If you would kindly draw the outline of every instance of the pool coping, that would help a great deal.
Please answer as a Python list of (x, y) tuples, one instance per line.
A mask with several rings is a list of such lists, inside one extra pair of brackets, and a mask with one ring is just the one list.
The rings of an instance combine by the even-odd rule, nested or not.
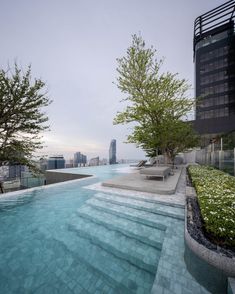
[(56, 183), (40, 186), (30, 188), (26, 189), (19, 190), (10, 192), (5, 192), (7, 193), (0, 194), (0, 202), (1, 200), (1, 199), (10, 197), (19, 195), (30, 192), (37, 190), (41, 190), (46, 189), (53, 187), (64, 185), (67, 185), (73, 183), (84, 181), (90, 179), (97, 178), (97, 176), (91, 175), (93, 176), (88, 176), (83, 178), (70, 180), (62, 182)]

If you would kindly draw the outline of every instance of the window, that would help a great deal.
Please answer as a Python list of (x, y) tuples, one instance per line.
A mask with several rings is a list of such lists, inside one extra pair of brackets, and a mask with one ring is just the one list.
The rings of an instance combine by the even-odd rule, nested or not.
[(213, 50), (206, 52), (202, 54), (201, 54), (199, 61), (201, 62), (205, 62), (215, 58), (217, 58), (222, 56), (226, 57), (228, 53), (229, 49), (228, 46), (222, 46), (224, 47), (217, 48)]
[(208, 119), (212, 118), (225, 117), (229, 116), (229, 112), (228, 107), (223, 107), (225, 108), (221, 108), (212, 110), (202, 111), (198, 112), (198, 115), (199, 119)]
[(214, 106), (227, 104), (229, 102), (228, 95), (226, 94), (218, 97), (212, 97), (210, 98), (206, 97), (198, 102), (198, 107), (203, 108), (211, 107)]
[(228, 91), (228, 83), (223, 83), (223, 84), (207, 87), (206, 87), (202, 89), (201, 90), (200, 94), (198, 95), (209, 95), (221, 93)]
[(227, 71), (220, 71), (222, 72), (218, 72), (210, 75), (204, 76), (201, 77), (200, 82), (201, 85), (205, 85), (206, 84), (215, 82), (224, 80), (225, 79), (229, 76), (227, 76)]
[(221, 59), (218, 59), (212, 62), (211, 60), (209, 63), (200, 64), (200, 74), (208, 73), (208, 72), (217, 70), (228, 66), (228, 59), (229, 58), (225, 57)]

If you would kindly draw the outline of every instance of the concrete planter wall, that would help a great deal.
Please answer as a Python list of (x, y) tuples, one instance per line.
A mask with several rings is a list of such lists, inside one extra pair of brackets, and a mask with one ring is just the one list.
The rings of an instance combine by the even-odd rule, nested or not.
[[(186, 216), (185, 225), (185, 241), (191, 250), (198, 256), (204, 260), (211, 265), (214, 266), (220, 270), (221, 270), (227, 275), (231, 277), (235, 277), (235, 258), (230, 258), (226, 256), (216, 252), (209, 249), (203, 245), (198, 243), (189, 233), (187, 227), (187, 223), (188, 209), (186, 204), (185, 218)], [(187, 187), (186, 192), (186, 197), (196, 197), (196, 193), (194, 188), (190, 187)]]
[[(206, 287), (213, 293), (225, 293), (221, 289), (225, 288), (225, 283), (227, 289), (227, 281), (230, 276), (230, 280), (234, 281), (235, 275), (235, 258), (226, 256), (220, 252), (217, 252), (207, 248), (205, 245), (201, 244), (194, 238), (190, 234), (188, 228), (188, 217), (191, 217), (193, 212), (189, 210), (186, 203), (185, 210), (185, 241), (186, 245), (185, 256), (185, 261), (188, 266), (189, 271), (191, 272), (196, 279), (200, 279), (200, 276), (207, 275), (208, 285), (203, 285)], [(192, 187), (186, 187), (186, 197), (191, 198), (195, 198), (197, 197), (195, 189)], [(229, 293), (235, 293), (229, 282)], [(206, 268), (205, 272), (202, 272), (202, 268)], [(192, 255), (189, 257), (187, 259), (187, 255)]]

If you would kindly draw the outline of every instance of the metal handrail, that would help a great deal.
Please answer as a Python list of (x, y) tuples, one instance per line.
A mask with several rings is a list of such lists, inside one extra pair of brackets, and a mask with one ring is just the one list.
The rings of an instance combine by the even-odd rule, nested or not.
[(194, 53), (195, 51), (195, 47), (196, 43), (202, 39), (205, 35), (211, 33), (211, 34), (216, 33), (217, 33), (216, 29), (219, 29), (221, 26), (226, 25), (230, 26), (230, 27), (235, 29), (235, 0), (231, 0), (203, 14), (195, 19), (194, 24)]
[(229, 11), (227, 10), (235, 8), (234, 7), (234, 0), (231, 0), (211, 10), (210, 11), (203, 14), (196, 18), (195, 22), (197, 22), (199, 18), (204, 19), (212, 18), (217, 15), (220, 14), (221, 14), (225, 11)]

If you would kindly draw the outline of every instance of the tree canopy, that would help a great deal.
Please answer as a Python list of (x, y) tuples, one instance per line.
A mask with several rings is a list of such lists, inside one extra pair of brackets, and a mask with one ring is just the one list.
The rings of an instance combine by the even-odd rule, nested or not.
[(181, 152), (188, 148), (195, 146), (197, 142), (197, 137), (190, 124), (181, 121), (192, 109), (194, 105), (194, 101), (188, 98), (187, 94), (190, 87), (185, 79), (179, 79), (177, 74), (173, 74), (169, 72), (164, 73), (160, 71), (164, 60), (156, 58), (156, 51), (153, 47), (147, 48), (144, 41), (140, 36), (134, 35), (131, 46), (128, 48), (125, 56), (117, 60), (118, 64), (117, 71), (118, 72), (117, 85), (121, 92), (128, 96), (121, 101), (125, 101), (127, 105), (123, 111), (118, 112), (114, 120), (114, 124), (127, 124), (135, 121), (132, 134), (128, 135), (126, 142), (135, 143), (146, 151), (148, 155), (155, 155), (157, 149), (164, 153), (172, 160), (178, 152)]
[(49, 105), (51, 101), (47, 96), (47, 92), (45, 88), (45, 83), (40, 79), (32, 79), (31, 74), (31, 69), (30, 65), (25, 72), (15, 64), (14, 68), (6, 70), (1, 69), (0, 72), (0, 166), (6, 164), (19, 164), (28, 166), (32, 171), (36, 170), (36, 167), (32, 158), (34, 152), (42, 147), (42, 141), (41, 132), (49, 129), (48, 123), (48, 118), (45, 112), (45, 107)]

